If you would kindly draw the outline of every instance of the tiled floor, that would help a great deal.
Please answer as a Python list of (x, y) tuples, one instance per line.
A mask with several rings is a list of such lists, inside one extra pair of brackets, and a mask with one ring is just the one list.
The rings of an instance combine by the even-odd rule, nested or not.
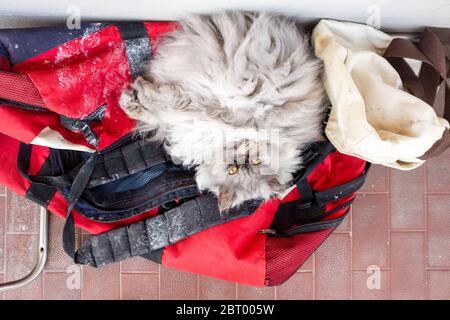
[[(285, 284), (277, 288), (254, 288), (233, 284), (159, 267), (142, 259), (137, 259), (99, 270), (73, 266), (63, 253), (60, 244), (60, 238), (63, 220), (52, 216), (50, 228), (50, 253), (45, 272), (27, 288), (4, 294), (4, 299), (211, 299), (420, 299), (435, 298), (450, 299), (450, 151), (443, 156), (414, 171), (402, 172), (374, 166), (366, 183), (353, 207), (352, 213), (340, 227), (322, 246), (300, 271)], [(0, 279), (12, 280), (25, 274), (31, 268), (37, 239), (38, 217), (39, 208), (0, 187)]]

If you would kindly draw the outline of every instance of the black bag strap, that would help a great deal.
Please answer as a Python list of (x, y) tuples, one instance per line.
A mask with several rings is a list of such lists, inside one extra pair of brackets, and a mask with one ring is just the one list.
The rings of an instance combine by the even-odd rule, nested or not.
[(90, 156), (80, 169), (71, 186), (70, 191), (68, 202), (68, 207), (66, 216), (66, 220), (63, 231), (63, 248), (66, 253), (75, 260), (75, 251), (76, 247), (75, 238), (75, 227), (73, 213), (72, 213), (75, 206), (86, 187), (88, 183), (93, 171), (95, 167), (95, 162), (98, 156), (97, 151)]
[[(288, 229), (280, 231), (269, 229), (269, 231), (265, 230), (263, 231), (271, 236), (276, 237), (287, 237), (294, 236), (299, 234), (315, 232), (321, 231), (332, 228), (334, 229), (338, 227), (345, 218), (347, 214), (350, 209), (351, 202), (348, 203), (346, 212), (342, 216), (329, 220), (319, 221), (311, 223), (305, 224)], [(342, 209), (343, 207), (338, 208)]]
[[(349, 196), (359, 190), (364, 183), (370, 168), (370, 163), (367, 162), (363, 173), (358, 177), (344, 184), (319, 192), (312, 190), (311, 186), (306, 178), (302, 178), (297, 184), (301, 198), (297, 200), (283, 203), (279, 206), (272, 223), (269, 233), (276, 233), (295, 225), (307, 224), (319, 221), (336, 212), (336, 210), (326, 211), (326, 205), (338, 200)], [(352, 200), (345, 203), (344, 206), (338, 206), (339, 210), (351, 205)]]
[(237, 208), (230, 209), (226, 214), (221, 214), (216, 197), (211, 194), (205, 194), (157, 216), (92, 237), (83, 243), (81, 247), (75, 255), (76, 263), (90, 266), (99, 267), (118, 262), (136, 256), (144, 256), (168, 246), (209, 228), (227, 222), (252, 214), (262, 202), (258, 200), (246, 202)]

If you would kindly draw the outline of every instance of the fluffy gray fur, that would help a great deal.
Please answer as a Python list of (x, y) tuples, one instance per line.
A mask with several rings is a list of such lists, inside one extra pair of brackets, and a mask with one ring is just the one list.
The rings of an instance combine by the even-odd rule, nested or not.
[[(200, 189), (211, 191), (218, 196), (220, 208), (224, 210), (250, 199), (260, 198), (265, 199), (280, 195), (302, 163), (300, 153), (307, 143), (322, 139), (321, 126), (325, 107), (323, 87), (319, 77), (321, 69), (320, 61), (312, 55), (308, 38), (291, 18), (265, 13), (228, 12), (209, 16), (191, 15), (180, 21), (180, 28), (167, 35), (157, 47), (157, 53), (151, 61), (145, 78), (139, 78), (132, 84), (132, 90), (125, 90), (120, 99), (121, 106), (130, 117), (139, 121), (138, 132), (153, 132), (152, 139), (163, 140), (170, 155), (186, 166), (197, 168), (196, 180)], [(234, 162), (238, 171), (231, 176), (230, 168)], [(260, 137), (262, 132), (271, 135), (269, 140)]]

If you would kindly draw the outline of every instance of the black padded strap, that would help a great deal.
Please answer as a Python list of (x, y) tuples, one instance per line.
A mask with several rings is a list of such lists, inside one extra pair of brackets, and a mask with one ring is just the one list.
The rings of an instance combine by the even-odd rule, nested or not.
[(358, 177), (344, 184), (319, 192), (315, 192), (315, 198), (319, 206), (324, 206), (329, 203), (340, 199), (348, 196), (357, 191), (362, 187), (364, 183), (370, 168), (370, 164), (371, 163), (367, 162), (363, 173)]
[[(365, 171), (358, 177), (344, 184), (320, 192), (312, 191), (306, 179), (302, 179), (297, 185), (299, 189), (300, 199), (280, 204), (272, 222), (271, 228), (275, 230), (282, 230), (290, 227), (294, 225), (306, 224), (319, 221), (336, 211), (325, 211), (326, 205), (333, 202), (351, 195), (360, 189), (364, 183), (370, 168), (370, 163), (366, 163)], [(349, 206), (351, 202), (344, 206)]]
[(270, 234), (270, 236), (277, 237), (285, 237), (294, 236), (299, 234), (315, 232), (324, 230), (332, 228), (336, 229), (345, 218), (350, 208), (348, 208), (345, 213), (345, 214), (337, 218), (330, 220), (322, 221), (306, 224), (281, 231), (276, 231)]
[(134, 256), (147, 255), (202, 231), (208, 228), (242, 217), (252, 214), (262, 202), (258, 200), (246, 202), (238, 208), (231, 209), (225, 214), (221, 214), (219, 210), (216, 197), (210, 194), (206, 194), (198, 197), (160, 215), (95, 236), (85, 241), (76, 255), (76, 263), (98, 267), (124, 260)]
[(127, 144), (121, 147), (106, 153), (100, 153), (95, 165), (94, 170), (88, 185), (89, 188), (111, 182), (144, 170), (167, 162), (168, 158), (161, 143), (143, 140), (138, 140), (130, 144)]
[[(168, 158), (161, 144), (156, 142), (141, 140), (134, 142), (106, 152), (100, 152), (95, 160), (95, 165), (87, 186), (89, 188), (104, 184), (126, 177), (130, 175), (167, 162)], [(71, 186), (74, 180), (84, 163), (81, 164), (66, 174), (53, 176), (51, 175), (43, 175), (29, 176), (28, 171), (30, 163), (32, 145), (21, 144), (18, 155), (17, 164), (19, 172), (28, 180), (34, 184), (44, 185), (59, 188)]]
[[(30, 186), (26, 192), (25, 197), (33, 201), (46, 208), (56, 192), (56, 188), (48, 185), (36, 183), (30, 180), (29, 175), (29, 168), (31, 159), (32, 145), (21, 143), (19, 149), (17, 160), (17, 165), (18, 169), (22, 176), (26, 178), (30, 182)], [(39, 172), (40, 175), (52, 174), (51, 157), (52, 153), (45, 161)]]

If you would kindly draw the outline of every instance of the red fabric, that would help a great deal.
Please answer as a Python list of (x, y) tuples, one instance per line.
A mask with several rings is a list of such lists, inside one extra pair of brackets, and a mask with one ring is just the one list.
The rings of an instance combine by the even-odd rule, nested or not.
[(17, 156), (19, 149), (20, 142), (6, 135), (0, 133), (0, 161), (1, 165), (0, 176), (0, 184), (4, 185), (21, 196), (25, 194), (27, 189), (29, 188), (30, 184), (19, 172), (17, 168)]
[(0, 120), (1, 118), (0, 132), (25, 143), (29, 143), (45, 128), (54, 124), (59, 123), (59, 118), (55, 115), (48, 114), (36, 111), (25, 110), (16, 108), (12, 106), (0, 104)]
[(7, 71), (9, 71), (11, 68), (10, 63), (8, 58), (3, 56), (0, 56), (0, 70)]
[(318, 247), (331, 233), (333, 229), (329, 229), (310, 233), (300, 234), (290, 237), (280, 238), (282, 237), (267, 237), (267, 253), (266, 258), (267, 262), (266, 275), (266, 285), (270, 286), (279, 285), (283, 283), (291, 277), (306, 261)]
[[(133, 129), (135, 122), (127, 117), (118, 104), (118, 99), (123, 87), (130, 83), (131, 77), (124, 46), (118, 28), (112, 25), (85, 36), (75, 39), (15, 65), (14, 71), (28, 76), (34, 84), (48, 109), (58, 114), (73, 118), (84, 118), (103, 105), (107, 105), (106, 111), (103, 121), (92, 126), (100, 141), (99, 148), (100, 150), (127, 134)], [(146, 22), (145, 26), (150, 36), (152, 49), (157, 47), (158, 39), (177, 25), (169, 22)], [(86, 145), (81, 134), (68, 133), (59, 123), (48, 121), (52, 124), (51, 128), (59, 132), (71, 142)], [(35, 126), (30, 130), (25, 123), (22, 129), (28, 133), (17, 133), (12, 136), (26, 142), (32, 141), (34, 136), (40, 132)], [(13, 96), (20, 97), (19, 93), (10, 91)], [(15, 119), (20, 122), (28, 122), (28, 119)], [(10, 130), (0, 130), (7, 134), (11, 134)]]
[(13, 101), (31, 105), (36, 106), (44, 107), (45, 105), (37, 89), (33, 83), (27, 75), (13, 72), (0, 71), (0, 98)]
[[(48, 127), (56, 131), (64, 137), (64, 139), (77, 145), (83, 145), (92, 149), (92, 146), (88, 144), (83, 136), (79, 134), (66, 129), (61, 125), (59, 115), (52, 113), (47, 113), (35, 111), (19, 109), (12, 106), (0, 104), (0, 119), (2, 119), (0, 127), (0, 132), (13, 138), (25, 143), (31, 143), (41, 132), (43, 130)], [(31, 121), (24, 121), (24, 119), (34, 119)]]

